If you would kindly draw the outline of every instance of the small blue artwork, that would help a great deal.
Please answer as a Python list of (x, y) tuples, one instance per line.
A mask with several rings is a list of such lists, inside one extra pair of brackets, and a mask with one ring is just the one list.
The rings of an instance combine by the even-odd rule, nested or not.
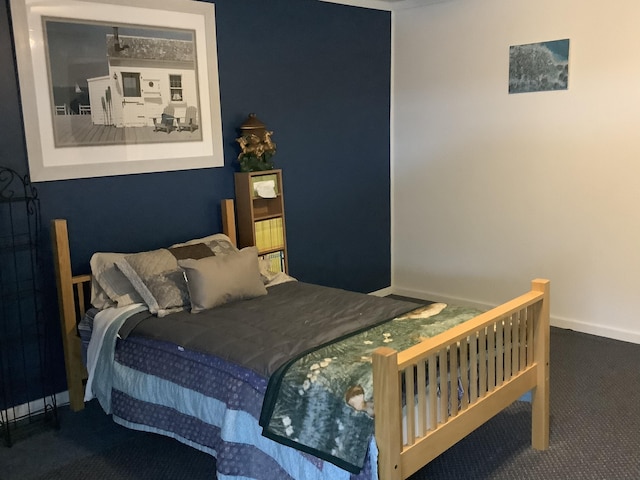
[(513, 46), (510, 47), (509, 62), (509, 93), (519, 93), (560, 90), (566, 90), (568, 86), (569, 39)]

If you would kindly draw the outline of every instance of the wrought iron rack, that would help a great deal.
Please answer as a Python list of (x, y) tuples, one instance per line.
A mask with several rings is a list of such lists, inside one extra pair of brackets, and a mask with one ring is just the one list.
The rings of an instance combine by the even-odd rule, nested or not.
[(9, 448), (18, 438), (29, 434), (45, 425), (58, 426), (56, 398), (52, 391), (52, 380), (49, 372), (51, 356), (49, 337), (42, 307), (41, 238), (40, 203), (37, 192), (27, 175), (22, 176), (12, 169), (0, 166), (0, 437)]

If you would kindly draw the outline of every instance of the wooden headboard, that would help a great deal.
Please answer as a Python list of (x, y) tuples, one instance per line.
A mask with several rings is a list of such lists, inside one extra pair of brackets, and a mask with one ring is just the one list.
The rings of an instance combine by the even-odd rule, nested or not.
[[(86, 311), (86, 300), (91, 282), (91, 274), (73, 275), (70, 252), (67, 222), (63, 219), (53, 219), (51, 223), (51, 236), (58, 298), (65, 366), (71, 411), (77, 411), (84, 408), (84, 384), (87, 378), (87, 372), (82, 360), (82, 348), (77, 326)], [(222, 230), (231, 240), (235, 246), (237, 242), (234, 203), (233, 199), (222, 199), (221, 206)]]

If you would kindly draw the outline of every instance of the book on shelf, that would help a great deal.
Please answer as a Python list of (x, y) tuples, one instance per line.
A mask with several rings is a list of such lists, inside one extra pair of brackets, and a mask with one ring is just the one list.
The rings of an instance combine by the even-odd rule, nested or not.
[(271, 219), (263, 220), (255, 222), (255, 229), (256, 245), (259, 251), (275, 249), (280, 248), (284, 248), (284, 229), (282, 216)]
[(284, 258), (284, 251), (278, 251), (263, 255), (262, 254), (261, 258), (267, 260), (269, 264), (268, 270), (275, 273), (285, 271)]

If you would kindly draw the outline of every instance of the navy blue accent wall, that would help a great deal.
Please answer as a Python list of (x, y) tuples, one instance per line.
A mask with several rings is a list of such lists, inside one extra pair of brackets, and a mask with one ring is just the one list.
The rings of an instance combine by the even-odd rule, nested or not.
[[(273, 161), (283, 170), (290, 273), (303, 281), (367, 292), (390, 285), (390, 234), (389, 135), (391, 37), (390, 13), (309, 0), (216, 0), (217, 43), (225, 158), (225, 167), (217, 168), (37, 183), (46, 231), (51, 218), (68, 218), (74, 273), (87, 272), (89, 255), (95, 251), (140, 251), (207, 234), (220, 229), (219, 200), (234, 196), (233, 173), (236, 169), (238, 127), (250, 112), (255, 112), (274, 134), (278, 149)], [(9, 1), (5, 0), (5, 8), (0, 11), (0, 136), (0, 163), (26, 173), (28, 168), (12, 42)], [(47, 295), (55, 300), (55, 290), (52, 284)], [(53, 278), (49, 267), (44, 275)]]

